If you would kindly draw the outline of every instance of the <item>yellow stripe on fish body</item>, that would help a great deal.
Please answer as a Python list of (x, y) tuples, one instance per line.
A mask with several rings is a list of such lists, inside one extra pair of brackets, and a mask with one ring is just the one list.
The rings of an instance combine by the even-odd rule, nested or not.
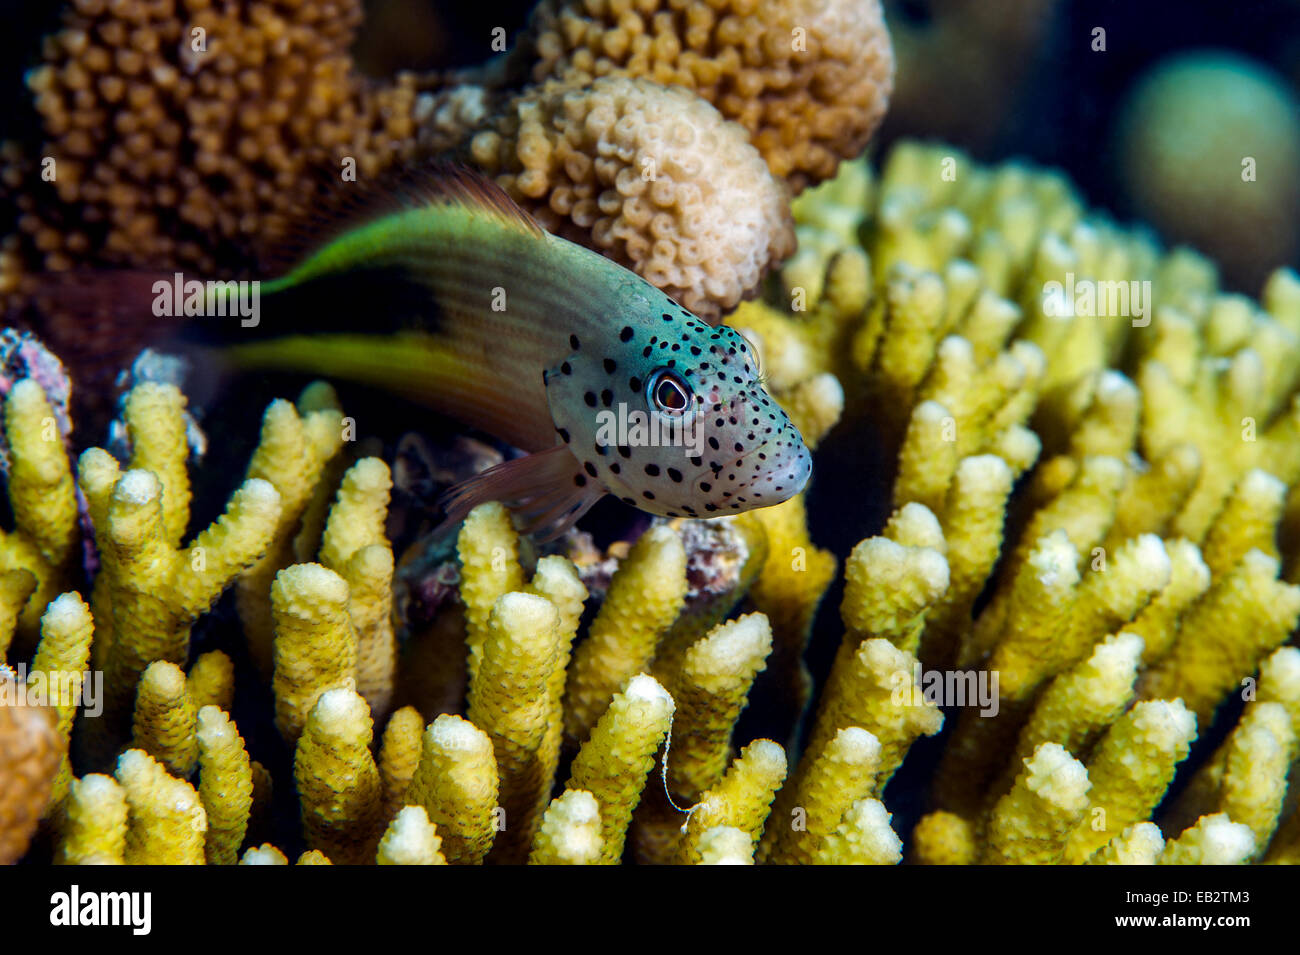
[[(235, 346), (231, 353), (241, 366), (293, 368), (365, 382), (399, 392), (533, 454), (498, 466), (451, 490), (445, 500), (449, 520), (458, 520), (482, 500), (502, 500), (522, 515), (530, 529), (554, 537), (607, 492), (656, 515), (706, 517), (779, 503), (801, 491), (811, 472), (810, 455), (796, 429), (760, 384), (755, 357), (744, 339), (730, 327), (711, 327), (635, 274), (594, 252), (543, 231), (491, 183), (461, 170), (438, 177), (416, 204), (382, 211), (322, 246), (279, 279), (263, 283), (262, 294), (273, 299), (259, 333), (276, 337)], [(315, 316), (327, 327), (311, 332), (276, 328), (274, 299), (323, 289)], [(359, 296), (378, 311), (373, 315), (335, 315), (336, 293)]]

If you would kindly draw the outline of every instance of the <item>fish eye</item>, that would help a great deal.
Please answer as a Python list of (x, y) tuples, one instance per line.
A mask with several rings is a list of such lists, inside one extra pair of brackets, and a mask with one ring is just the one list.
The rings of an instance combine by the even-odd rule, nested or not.
[(649, 402), (656, 410), (669, 415), (682, 415), (691, 408), (693, 397), (690, 387), (678, 373), (667, 367), (654, 371), (646, 384), (646, 392)]

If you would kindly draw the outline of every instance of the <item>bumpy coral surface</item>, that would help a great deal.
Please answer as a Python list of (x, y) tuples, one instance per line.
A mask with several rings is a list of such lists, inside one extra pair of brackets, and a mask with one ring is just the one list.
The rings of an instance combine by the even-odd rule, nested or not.
[(786, 258), (794, 249), (786, 196), (774, 184), (767, 166), (740, 126), (727, 122), (708, 103), (684, 90), (620, 76), (598, 80), (587, 87), (548, 82), (510, 104), (495, 128), (476, 134), (470, 145), (472, 160), (531, 208), (546, 229), (591, 246), (642, 275), (696, 313), (710, 318), (732, 307), (757, 284), (771, 263)]
[(40, 148), (4, 170), (4, 184), (17, 195), (21, 229), (42, 256), (45, 269), (61, 270), (88, 256), (120, 266), (163, 268), (180, 265), (211, 271), (281, 235), (291, 220), (309, 209), (314, 168), (338, 169), (343, 156), (354, 157), (362, 175), (374, 174), (409, 148), (415, 92), (408, 78), (384, 90), (371, 89), (353, 69), (348, 52), (362, 17), (359, 2), (325, 5), (284, 2), (192, 7), (182, 13), (170, 3), (81, 1), (70, 5), (61, 30), (45, 41), (43, 62), (26, 79), (48, 139)]
[(743, 125), (772, 171), (798, 189), (832, 176), (840, 160), (858, 155), (883, 117), (893, 84), (893, 56), (879, 0), (798, 0), (782, 3), (735, 0), (716, 2), (631, 2), (616, 0), (542, 0), (514, 57), (531, 59), (530, 72), (535, 81), (626, 75), (693, 90), (727, 116)]

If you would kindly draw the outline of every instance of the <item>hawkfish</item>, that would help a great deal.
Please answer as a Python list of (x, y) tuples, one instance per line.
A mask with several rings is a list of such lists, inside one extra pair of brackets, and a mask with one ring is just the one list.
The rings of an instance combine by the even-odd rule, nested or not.
[(648, 513), (669, 517), (708, 518), (781, 503), (801, 491), (811, 476), (811, 455), (799, 432), (762, 384), (755, 350), (737, 330), (700, 319), (640, 276), (594, 251), (545, 231), (493, 182), (462, 168), (442, 166), (420, 182), (358, 212), (274, 279), (260, 282), (261, 319), (246, 333), (229, 321), (224, 352), (239, 368), (294, 370), (366, 383), (399, 394), (529, 453), (497, 465), (451, 488), (440, 501), (449, 526), (482, 502), (499, 500), (517, 514), (523, 529), (545, 540), (560, 535), (607, 493)]

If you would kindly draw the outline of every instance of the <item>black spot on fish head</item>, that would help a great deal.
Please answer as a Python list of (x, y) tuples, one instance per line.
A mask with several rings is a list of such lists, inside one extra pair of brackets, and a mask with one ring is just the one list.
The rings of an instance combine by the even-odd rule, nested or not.
[(572, 447), (594, 447), (596, 452), (583, 459), (583, 472), (622, 499), (655, 514), (708, 517), (778, 502), (796, 493), (806, 483), (810, 457), (795, 429), (762, 387), (755, 350), (735, 329), (709, 326), (668, 299), (651, 299), (658, 303), (638, 314), (611, 321), (607, 333), (585, 332), (564, 360), (564, 372), (548, 376), (547, 397), (556, 426), (570, 436)]
[(703, 517), (711, 513), (729, 513), (779, 503), (802, 491), (811, 474), (811, 455), (795, 427), (766, 390), (760, 376), (755, 347), (731, 327), (706, 328), (690, 342), (682, 341), (687, 353), (699, 346), (701, 354), (678, 358), (679, 365), (693, 371), (689, 378), (696, 390), (700, 408), (694, 449), (676, 469), (690, 490), (690, 503)]

